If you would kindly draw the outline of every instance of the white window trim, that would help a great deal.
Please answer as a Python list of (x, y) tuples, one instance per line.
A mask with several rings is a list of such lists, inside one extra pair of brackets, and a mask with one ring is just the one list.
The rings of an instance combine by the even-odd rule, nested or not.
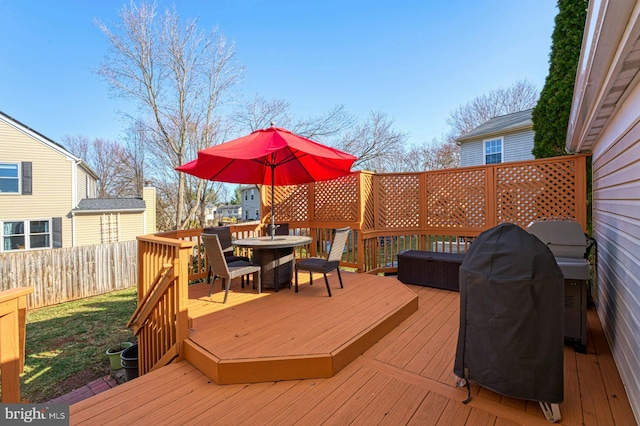
[(13, 195), (21, 195), (22, 193), (22, 175), (21, 164), (20, 162), (6, 161), (0, 161), (0, 164), (5, 165), (15, 165), (17, 166), (17, 170), (18, 188), (17, 192), (0, 192), (0, 196)]
[[(53, 224), (51, 218), (37, 218), (35, 219), (13, 219), (0, 221), (0, 252), (8, 253), (13, 252), (18, 252), (30, 250), (44, 250), (51, 249), (53, 245)], [(7, 250), (4, 249), (4, 222), (24, 222), (25, 234), (24, 232), (25, 241), (25, 245), (23, 249)], [(31, 241), (30, 236), (31, 236), (30, 229), (30, 222), (39, 222), (37, 221), (48, 222), (49, 224), (48, 228), (49, 230), (49, 247), (41, 247), (31, 248), (30, 245)]]
[(499, 140), (501, 149), (500, 151), (501, 159), (500, 163), (490, 163), (493, 164), (499, 164), (504, 163), (504, 137), (500, 136), (501, 137), (496, 137), (483, 140), (482, 153), (483, 165), (487, 165), (486, 158), (487, 160), (486, 146), (488, 142), (491, 142)]

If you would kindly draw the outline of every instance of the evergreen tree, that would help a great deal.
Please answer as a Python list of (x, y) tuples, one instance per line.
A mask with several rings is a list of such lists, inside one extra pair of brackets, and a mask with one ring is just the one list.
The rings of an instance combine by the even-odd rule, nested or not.
[(533, 128), (535, 132), (533, 154), (537, 158), (551, 157), (565, 154), (565, 143), (577, 68), (580, 54), (588, 4), (588, 0), (558, 0), (558, 14), (555, 20), (555, 26), (552, 36), (549, 71), (537, 105), (532, 112)]

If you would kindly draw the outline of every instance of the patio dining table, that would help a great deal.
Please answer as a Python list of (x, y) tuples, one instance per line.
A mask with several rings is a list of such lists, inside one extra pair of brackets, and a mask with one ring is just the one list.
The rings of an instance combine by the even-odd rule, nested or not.
[(306, 245), (312, 242), (312, 237), (288, 235), (288, 236), (263, 237), (259, 237), (240, 239), (232, 241), (232, 245), (243, 248), (251, 248), (253, 251), (253, 262), (261, 266), (261, 280), (263, 289), (268, 288), (272, 288), (277, 292), (281, 286), (288, 286), (292, 283), (295, 260), (294, 251), (295, 247)]

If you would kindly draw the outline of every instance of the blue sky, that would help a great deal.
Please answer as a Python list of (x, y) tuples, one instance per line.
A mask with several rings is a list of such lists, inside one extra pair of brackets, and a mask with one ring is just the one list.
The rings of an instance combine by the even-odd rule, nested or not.
[[(482, 0), (357, 1), (202, 0), (174, 2), (182, 18), (198, 18), (201, 29), (209, 29), (217, 25), (227, 38), (234, 41), (239, 60), (246, 68), (244, 79), (239, 89), (245, 97), (261, 96), (286, 100), (291, 103), (295, 115), (301, 117), (320, 115), (339, 103), (361, 120), (371, 111), (382, 111), (394, 120), (394, 129), (409, 133), (411, 144), (429, 141), (447, 131), (446, 118), (456, 107), (500, 87), (507, 87), (517, 80), (528, 79), (541, 89), (547, 74), (552, 31), (557, 10), (555, 0)], [(107, 86), (94, 72), (106, 53), (106, 41), (93, 22), (98, 19), (108, 24), (117, 20), (117, 11), (126, 1), (100, 0), (0, 0), (0, 110), (59, 143), (64, 135), (81, 135), (114, 139), (120, 138), (125, 127), (117, 111), (130, 108), (121, 101), (110, 98)], [(172, 5), (172, 1), (157, 1), (159, 9)]]

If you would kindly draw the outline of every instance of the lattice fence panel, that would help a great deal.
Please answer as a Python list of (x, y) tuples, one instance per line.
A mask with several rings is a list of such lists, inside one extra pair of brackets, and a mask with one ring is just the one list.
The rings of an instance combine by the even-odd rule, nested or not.
[(370, 230), (375, 228), (375, 206), (373, 194), (373, 187), (374, 177), (370, 174), (360, 174), (361, 196), (364, 200), (364, 206), (362, 230)]
[(420, 226), (419, 209), (419, 174), (402, 174), (400, 175), (379, 175), (378, 184), (379, 199), (378, 210), (378, 227), (382, 229), (397, 229), (416, 228)]
[(496, 181), (497, 223), (512, 223), (525, 227), (534, 220), (546, 217), (563, 217), (576, 218), (576, 163), (572, 161), (560, 161), (558, 162), (539, 162), (509, 166), (510, 165), (496, 167)]
[[(307, 221), (309, 217), (308, 210), (309, 184), (289, 186), (277, 186), (274, 188), (275, 206), (275, 222), (284, 222)], [(271, 187), (267, 187), (266, 193), (265, 206), (266, 206), (265, 221), (268, 222), (271, 220)]]
[(432, 173), (427, 173), (426, 196), (427, 211), (426, 216), (427, 227), (456, 228), (484, 228), (486, 224), (486, 207), (487, 203), (486, 196), (486, 190), (487, 178), (486, 169), (475, 169), (471, 170), (461, 170)]
[(315, 212), (314, 216), (316, 221), (346, 221), (344, 222), (358, 221), (357, 209), (358, 201), (357, 180), (359, 175), (354, 174), (327, 181), (316, 182), (314, 191), (315, 197), (313, 204), (315, 208)]

